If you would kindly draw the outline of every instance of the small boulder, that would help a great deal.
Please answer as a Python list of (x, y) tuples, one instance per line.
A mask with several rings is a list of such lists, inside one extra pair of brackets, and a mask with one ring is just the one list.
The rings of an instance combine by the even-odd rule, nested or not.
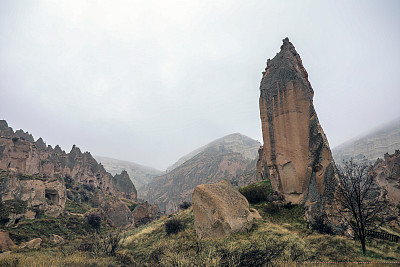
[(199, 239), (208, 238), (216, 238), (227, 237), (233, 233), (249, 231), (253, 224), (255, 213), (250, 211), (247, 199), (241, 194), (227, 181), (225, 180), (215, 184), (206, 184), (198, 185), (194, 190), (192, 197), (194, 217), (194, 223), (197, 235)]
[(64, 238), (60, 236), (55, 234), (51, 234), (50, 237), (50, 242), (54, 244), (61, 244), (65, 242)]
[(20, 247), (21, 248), (25, 248), (36, 249), (40, 248), (42, 240), (41, 238), (36, 238), (34, 239), (33, 239), (27, 242), (23, 243)]
[(0, 230), (0, 252), (2, 251), (6, 251), (10, 250), (11, 246), (15, 245), (9, 236), (9, 232), (2, 230)]

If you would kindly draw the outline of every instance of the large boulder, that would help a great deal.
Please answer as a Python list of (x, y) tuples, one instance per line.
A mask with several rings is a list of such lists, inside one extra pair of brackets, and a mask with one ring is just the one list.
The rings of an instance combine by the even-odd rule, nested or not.
[(194, 190), (192, 197), (194, 217), (194, 223), (197, 235), (199, 239), (208, 238), (218, 238), (225, 237), (237, 232), (249, 231), (252, 227), (255, 214), (249, 210), (249, 204), (246, 198), (241, 194), (227, 181), (225, 180), (215, 184), (206, 184), (198, 185)]
[(287, 37), (284, 41), (280, 51), (272, 60), (268, 59), (266, 68), (261, 81), (259, 102), (264, 144), (260, 152), (260, 160), (257, 165), (259, 173), (258, 177), (271, 180), (272, 188), (288, 202), (306, 204), (307, 216), (310, 220), (325, 213), (331, 206), (337, 182), (337, 174), (335, 165), (327, 139), (319, 122), (313, 103), (314, 92), (308, 79), (308, 74), (302, 63), (301, 58)]

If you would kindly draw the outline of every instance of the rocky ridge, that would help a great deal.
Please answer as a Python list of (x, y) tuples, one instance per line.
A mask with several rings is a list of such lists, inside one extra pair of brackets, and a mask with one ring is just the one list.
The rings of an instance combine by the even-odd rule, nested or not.
[(98, 191), (120, 198), (136, 200), (137, 194), (135, 187), (126, 172), (113, 176), (105, 170), (103, 166), (97, 163), (89, 152), (82, 153), (79, 148), (74, 145), (68, 154), (58, 146), (47, 146), (41, 138), (35, 142), (31, 134), (20, 130), (14, 132), (5, 120), (0, 120), (0, 202), (3, 213), (1, 217), (8, 224), (13, 224), (22, 218), (29, 219), (37, 218), (43, 213), (48, 216), (56, 217), (64, 212), (68, 192), (73, 188), (67, 190), (66, 186), (69, 181), (76, 185), (81, 185), (93, 191)]
[(273, 189), (285, 198), (285, 202), (300, 203), (305, 203), (309, 218), (321, 215), (329, 204), (334, 194), (337, 181), (336, 169), (327, 139), (320, 124), (313, 105), (314, 92), (308, 79), (308, 74), (303, 65), (300, 57), (292, 43), (287, 38), (283, 40), (280, 52), (272, 59), (268, 59), (266, 68), (260, 84), (260, 115), (261, 119), (264, 145), (259, 152), (260, 158), (257, 165), (259, 178), (270, 179)]
[(246, 158), (252, 160), (257, 159), (257, 151), (261, 144), (259, 142), (239, 133), (235, 133), (223, 137), (216, 140), (206, 145), (201, 147), (182, 157), (175, 163), (171, 166), (167, 168), (166, 172), (169, 172), (181, 165), (186, 161), (192, 158), (196, 155), (202, 152), (208, 148), (216, 148), (222, 151), (227, 151), (234, 152), (242, 154)]
[(343, 161), (347, 161), (352, 158), (357, 160), (358, 159), (363, 159), (364, 157), (371, 162), (375, 162), (378, 158), (382, 158), (385, 153), (393, 154), (396, 150), (400, 149), (400, 117), (388, 124), (377, 129), (366, 135), (361, 137), (344, 143), (332, 149), (332, 152), (336, 163), (340, 165)]
[(155, 169), (150, 167), (145, 166), (132, 162), (114, 159), (106, 157), (100, 156), (94, 156), (95, 159), (103, 165), (106, 170), (113, 175), (119, 174), (123, 171), (127, 172), (133, 183), (137, 187), (139, 187), (150, 182), (154, 178), (163, 174), (164, 172)]

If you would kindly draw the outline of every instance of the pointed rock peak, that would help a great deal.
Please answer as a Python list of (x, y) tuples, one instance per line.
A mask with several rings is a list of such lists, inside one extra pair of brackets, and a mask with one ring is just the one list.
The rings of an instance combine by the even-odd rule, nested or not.
[(8, 124), (6, 120), (0, 120), (0, 129), (3, 128), (7, 128), (8, 126)]
[(46, 144), (41, 137), (36, 141), (36, 143), (37, 147), (42, 150), (45, 150), (46, 148)]
[(71, 152), (70, 150), (70, 154), (75, 155), (81, 155), (82, 153), (80, 149), (74, 144), (72, 147)]
[(288, 37), (287, 37), (281, 41), (283, 41), (282, 47), (281, 45), (280, 49), (283, 50), (289, 50), (293, 48), (293, 49), (295, 48), (291, 42), (290, 42)]

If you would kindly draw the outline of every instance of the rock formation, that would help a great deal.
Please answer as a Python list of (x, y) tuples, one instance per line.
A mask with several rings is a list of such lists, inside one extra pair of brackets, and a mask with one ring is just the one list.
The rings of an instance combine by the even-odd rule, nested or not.
[(219, 238), (228, 236), (233, 233), (240, 232), (249, 231), (253, 224), (254, 217), (260, 217), (257, 212), (254, 213), (249, 210), (249, 204), (246, 198), (241, 194), (227, 181), (223, 180), (216, 184), (203, 184), (196, 187), (192, 196), (193, 203), (194, 223), (197, 235), (199, 239), (208, 238)]
[(97, 194), (95, 202), (99, 207), (101, 209), (103, 214), (103, 218), (107, 218), (111, 224), (115, 227), (122, 227), (126, 229), (133, 228), (134, 226), (134, 219), (133, 215), (127, 206), (121, 201), (117, 197), (111, 196), (107, 196), (103, 194)]
[[(79, 148), (74, 145), (69, 154), (62, 150), (58, 145), (54, 148), (47, 146), (40, 137), (36, 142), (30, 134), (21, 130), (14, 132), (12, 128), (8, 126), (6, 121), (0, 119), (0, 208), (1, 212), (0, 224), (11, 225), (22, 219), (30, 219), (39, 218), (41, 213), (55, 218), (64, 212), (67, 192), (66, 187), (68, 180), (72, 181), (78, 188), (82, 187), (88, 188), (92, 191), (101, 192), (104, 198), (107, 195), (115, 197), (136, 200), (137, 192), (128, 174), (124, 171), (114, 176), (107, 172), (102, 165), (97, 163), (89, 152), (82, 153)], [(118, 200), (119, 203), (113, 203), (109, 205), (111, 210), (118, 206), (117, 210), (123, 209), (123, 212), (128, 212), (133, 221), (133, 216), (125, 204)], [(115, 225), (119, 226), (124, 223), (131, 224), (130, 219), (122, 216), (117, 212), (118, 220)]]
[(8, 232), (3, 230), (0, 230), (0, 252), (7, 251), (11, 250), (10, 249), (14, 244), (14, 243), (11, 239)]
[(283, 42), (280, 52), (271, 60), (267, 60), (267, 66), (263, 75), (260, 87), (260, 112), (264, 144), (260, 152), (261, 157), (258, 164), (259, 176), (265, 179), (269, 178), (274, 190), (284, 197), (287, 202), (298, 203), (305, 203), (308, 208), (308, 215), (313, 216), (321, 213), (325, 206), (332, 200), (337, 181), (336, 169), (326, 137), (319, 123), (313, 104), (313, 98), (314, 92), (308, 79), (308, 75), (297, 52), (287, 37)]
[(147, 202), (140, 203), (132, 212), (134, 218), (135, 224), (140, 225), (145, 224), (159, 217), (160, 215), (159, 209), (157, 205), (151, 204), (150, 204), (146, 201)]
[(386, 190), (388, 198), (393, 204), (398, 205), (400, 204), (400, 150), (396, 150), (394, 154), (391, 155), (387, 154), (384, 155), (384, 160), (380, 160), (378, 159), (374, 166), (374, 173), (376, 177), (376, 180), (379, 185)]

